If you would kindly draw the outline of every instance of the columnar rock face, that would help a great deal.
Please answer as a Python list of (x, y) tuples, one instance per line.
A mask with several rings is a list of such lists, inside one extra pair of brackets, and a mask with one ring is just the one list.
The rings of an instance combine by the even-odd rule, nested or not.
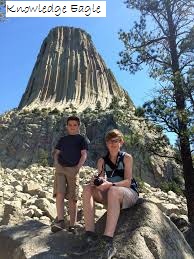
[(29, 109), (40, 108), (57, 108), (60, 110), (65, 108), (74, 107), (78, 110), (81, 111), (88, 107), (95, 108), (98, 101), (99, 101), (102, 108), (106, 109), (110, 104), (114, 95), (122, 102), (131, 102), (131, 101), (127, 93), (123, 89), (119, 87), (112, 73), (106, 66), (103, 60), (96, 50), (92, 42), (90, 35), (80, 29), (67, 27), (57, 27), (52, 29), (46, 38), (43, 42), (25, 92), (19, 105), (19, 109), (27, 106)]

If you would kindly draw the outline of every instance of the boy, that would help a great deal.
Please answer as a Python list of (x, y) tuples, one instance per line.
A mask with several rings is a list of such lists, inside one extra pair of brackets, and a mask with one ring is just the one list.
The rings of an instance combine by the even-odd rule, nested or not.
[(74, 232), (74, 227), (77, 220), (77, 204), (79, 188), (79, 171), (85, 162), (87, 157), (88, 145), (85, 138), (79, 134), (80, 126), (80, 119), (76, 116), (70, 116), (67, 120), (67, 130), (68, 134), (60, 139), (57, 144), (54, 151), (54, 164), (56, 169), (54, 183), (54, 190), (53, 195), (56, 199), (57, 218), (54, 223), (51, 227), (51, 232), (56, 232), (61, 230), (65, 227), (64, 220), (64, 199), (66, 198), (68, 201), (68, 211), (70, 218), (69, 231)]

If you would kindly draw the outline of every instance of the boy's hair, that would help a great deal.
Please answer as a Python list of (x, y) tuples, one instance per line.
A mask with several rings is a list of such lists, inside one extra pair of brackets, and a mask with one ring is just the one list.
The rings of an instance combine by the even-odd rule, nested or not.
[(105, 136), (105, 140), (106, 142), (114, 138), (119, 138), (120, 141), (123, 141), (124, 137), (122, 133), (117, 129), (113, 129), (113, 130), (108, 131)]
[(78, 124), (79, 125), (80, 125), (80, 121), (79, 117), (78, 117), (74, 115), (70, 116), (67, 118), (67, 125), (69, 121), (73, 121), (72, 120), (77, 122)]

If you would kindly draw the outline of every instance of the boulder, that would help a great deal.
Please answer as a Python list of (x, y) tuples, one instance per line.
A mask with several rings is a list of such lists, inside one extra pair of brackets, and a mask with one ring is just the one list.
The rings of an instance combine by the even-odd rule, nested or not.
[(159, 207), (165, 214), (170, 215), (171, 213), (175, 213), (177, 214), (179, 213), (179, 209), (177, 205), (168, 203), (162, 203), (157, 205), (159, 206)]
[(21, 208), (19, 208), (17, 202), (15, 203), (10, 202), (10, 205), (9, 203), (5, 203), (2, 211), (1, 212), (2, 217), (1, 218), (0, 225), (6, 225), (10, 224), (13, 225), (23, 221), (24, 219), (23, 215), (21, 211)]
[(29, 194), (34, 195), (38, 194), (39, 191), (42, 190), (41, 185), (31, 180), (31, 181), (24, 184), (23, 192), (24, 190), (24, 192)]
[[(159, 209), (155, 204), (146, 201), (142, 201), (132, 208), (121, 211), (115, 235), (115, 245), (117, 248), (117, 253), (114, 258), (122, 259), (126, 258), (135, 259), (173, 259), (189, 259), (194, 258), (193, 252), (181, 233), (176, 227)], [(0, 254), (0, 258), (19, 259), (46, 259), (50, 258), (54, 259), (69, 258), (78, 258), (72, 254), (83, 242), (79, 235), (73, 235), (65, 230), (54, 234), (51, 234), (49, 227), (37, 221), (29, 221), (14, 227), (0, 227), (0, 241), (1, 245)], [(101, 252), (98, 247), (97, 247), (95, 252), (86, 254), (78, 257), (84, 259), (98, 259)], [(102, 234), (104, 228), (106, 217), (105, 213), (96, 224), (97, 233)]]
[[(117, 229), (115, 235), (115, 245), (117, 248), (117, 252), (118, 258), (143, 259), (154, 259), (152, 258), (173, 259), (194, 258), (194, 255), (190, 247), (184, 238), (183, 234), (179, 231), (177, 227), (171, 222), (169, 218), (165, 216), (159, 208), (155, 204), (140, 199), (138, 204), (132, 208), (122, 211), (117, 225)], [(105, 215), (97, 222), (97, 228), (100, 233), (102, 233), (105, 225)]]
[(56, 210), (55, 205), (50, 203), (46, 198), (39, 198), (41, 199), (37, 199), (35, 202), (35, 205), (41, 210), (43, 211), (44, 215), (49, 217), (50, 219), (54, 219), (56, 216)]

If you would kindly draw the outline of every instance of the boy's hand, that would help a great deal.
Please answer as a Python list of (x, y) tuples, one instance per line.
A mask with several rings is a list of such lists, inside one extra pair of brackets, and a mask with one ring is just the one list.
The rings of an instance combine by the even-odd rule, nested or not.
[(81, 167), (78, 165), (76, 165), (77, 172), (79, 172), (79, 171)]
[(54, 166), (55, 168), (58, 164), (59, 166), (58, 160), (56, 159), (54, 159)]

